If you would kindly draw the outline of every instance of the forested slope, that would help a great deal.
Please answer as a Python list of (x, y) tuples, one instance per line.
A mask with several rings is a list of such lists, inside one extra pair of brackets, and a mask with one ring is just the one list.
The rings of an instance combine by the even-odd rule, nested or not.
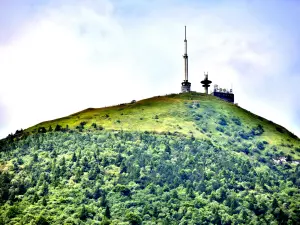
[[(211, 97), (192, 93), (153, 98), (130, 104), (101, 109), (90, 109), (58, 120), (45, 122), (23, 131), (19, 131), (0, 142), (0, 224), (300, 224), (300, 166), (298, 162), (300, 155), (300, 142), (298, 138), (283, 128), (233, 105)], [(128, 126), (132, 117), (132, 126)]]

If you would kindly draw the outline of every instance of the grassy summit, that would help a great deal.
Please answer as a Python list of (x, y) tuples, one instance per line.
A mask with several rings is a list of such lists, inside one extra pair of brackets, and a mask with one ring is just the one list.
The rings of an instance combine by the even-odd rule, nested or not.
[(98, 109), (88, 109), (63, 118), (41, 123), (0, 140), (0, 224), (234, 224), (299, 224), (300, 218), (300, 140), (284, 128), (237, 106), (214, 97), (193, 92), (151, 98), (136, 102)]
[[(250, 141), (265, 141), (270, 144), (281, 145), (281, 150), (292, 155), (296, 159), (300, 159), (300, 155), (296, 151), (291, 151), (295, 147), (300, 147), (300, 143), (298, 138), (286, 129), (233, 104), (224, 101), (216, 97), (195, 92), (185, 93), (154, 97), (136, 102), (103, 108), (90, 108), (63, 118), (50, 121), (43, 122), (27, 129), (26, 131), (36, 133), (40, 127), (44, 127), (48, 131), (51, 125), (53, 129), (58, 125), (72, 129), (80, 129), (80, 123), (85, 123), (84, 128), (89, 128), (93, 125), (100, 126), (107, 130), (140, 131), (181, 133), (187, 135), (192, 135), (197, 138), (205, 138), (217, 140), (237, 138)], [(253, 135), (253, 132), (260, 132), (257, 126), (261, 126), (263, 131), (258, 135)]]

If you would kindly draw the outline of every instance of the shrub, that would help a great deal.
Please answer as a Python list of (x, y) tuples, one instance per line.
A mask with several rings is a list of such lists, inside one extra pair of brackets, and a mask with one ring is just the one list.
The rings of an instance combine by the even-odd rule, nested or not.
[(88, 123), (85, 121), (84, 121), (80, 122), (80, 123), (77, 127), (76, 125), (76, 129), (78, 129), (81, 133), (82, 131), (84, 128), (84, 126)]
[(270, 152), (266, 152), (266, 154), (264, 154), (270, 158), (274, 158), (276, 156)]
[(65, 128), (61, 130), (64, 132), (71, 130), (69, 129), (69, 125), (67, 124)]
[(260, 150), (257, 148), (253, 148), (252, 152), (255, 153), (256, 153), (260, 154)]
[(16, 136), (23, 134), (24, 130), (23, 132), (23, 129), (19, 129), (21, 130), (16, 130), (15, 135)]
[(264, 144), (262, 143), (264, 142), (257, 142), (257, 144), (256, 145), (259, 150), (264, 150), (265, 148)]
[(39, 127), (38, 129), (38, 133), (46, 133), (47, 131), (45, 127)]
[(250, 133), (243, 131), (239, 131), (238, 133), (240, 137), (246, 140), (250, 139), (252, 136)]
[(231, 133), (227, 130), (226, 129), (225, 134), (230, 137), (231, 135), (232, 137)]
[(276, 127), (276, 130), (281, 133), (284, 133), (283, 129), (280, 127)]
[(236, 125), (240, 126), (241, 124), (241, 122), (239, 118), (234, 117), (231, 119)]
[(224, 132), (224, 128), (219, 126), (218, 127), (217, 125), (216, 130), (222, 132), (223, 133)]
[(265, 157), (261, 156), (259, 156), (258, 161), (264, 163), (268, 162), (267, 161)]
[(87, 122), (86, 121), (82, 121), (80, 124), (81, 127), (85, 127), (83, 126), (87, 124)]
[(77, 128), (81, 133), (83, 129), (81, 126), (80, 126), (76, 126), (76, 130)]
[(227, 126), (227, 123), (225, 118), (223, 117), (220, 118), (218, 123), (222, 126)]
[(292, 166), (286, 163), (285, 165), (284, 163), (284, 168), (287, 169), (292, 169)]
[(291, 133), (289, 133), (289, 136), (295, 139), (299, 139), (298, 138), (295, 134)]
[(55, 128), (55, 131), (61, 131), (62, 130), (62, 126), (58, 124), (57, 124)]
[(257, 127), (253, 128), (252, 129), (251, 134), (252, 132), (252, 135), (258, 136), (262, 134), (263, 134), (264, 130), (262, 126), (262, 125), (259, 124)]
[(54, 131), (53, 130), (52, 126), (50, 125), (49, 129), (47, 130), (50, 132)]
[(291, 162), (293, 159), (291, 155), (287, 155), (286, 161), (289, 162)]
[(238, 150), (248, 155), (250, 152), (248, 148), (243, 147)]
[(202, 115), (198, 114), (193, 118), (198, 121), (202, 118)]
[(272, 146), (271, 149), (272, 150), (276, 152), (277, 151), (277, 147), (276, 146)]

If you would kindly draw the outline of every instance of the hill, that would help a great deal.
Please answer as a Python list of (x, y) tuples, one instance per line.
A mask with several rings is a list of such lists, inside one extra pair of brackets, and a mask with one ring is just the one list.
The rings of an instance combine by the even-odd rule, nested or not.
[(300, 219), (300, 164), (300, 139), (284, 128), (235, 105), (210, 96), (192, 92), (161, 96), (111, 107), (96, 109), (88, 109), (57, 120), (47, 121), (17, 132), (0, 141), (0, 224), (196, 224), (297, 224)]

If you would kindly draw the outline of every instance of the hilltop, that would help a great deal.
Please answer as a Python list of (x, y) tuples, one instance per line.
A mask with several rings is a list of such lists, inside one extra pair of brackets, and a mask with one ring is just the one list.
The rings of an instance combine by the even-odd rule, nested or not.
[(300, 219), (299, 203), (300, 199), (300, 139), (285, 128), (245, 110), (237, 105), (226, 102), (213, 96), (192, 92), (160, 96), (104, 108), (90, 108), (56, 120), (46, 121), (29, 128), (17, 132), (0, 141), (0, 224), (195, 224), (297, 224)]
[[(283, 152), (291, 154), (296, 159), (300, 159), (300, 152), (290, 151), (294, 148), (300, 148), (299, 138), (283, 127), (250, 112), (234, 104), (229, 103), (213, 96), (195, 92), (165, 95), (137, 101), (134, 101), (114, 106), (102, 108), (90, 108), (59, 119), (43, 122), (27, 129), (25, 131), (31, 133), (36, 133), (43, 126), (46, 130), (53, 129), (58, 125), (63, 129), (64, 128), (81, 130), (82, 127), (88, 128), (95, 127), (100, 127), (109, 130), (163, 132), (179, 133), (186, 135), (192, 135), (197, 138), (215, 139), (219, 141), (224, 138), (228, 139), (236, 137), (246, 140), (265, 141), (271, 144), (280, 145)], [(262, 133), (258, 135), (254, 135), (255, 132)], [(261, 132), (258, 127), (261, 127)]]

